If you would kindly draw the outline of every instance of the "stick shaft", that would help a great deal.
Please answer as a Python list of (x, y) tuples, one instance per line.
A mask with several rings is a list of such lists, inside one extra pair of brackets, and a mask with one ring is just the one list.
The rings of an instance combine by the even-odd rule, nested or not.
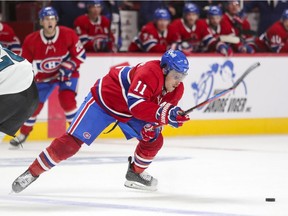
[(259, 66), (261, 65), (259, 64), (261, 63), (257, 62), (252, 65), (241, 75), (233, 85), (233, 86), (229, 88), (224, 90), (213, 96), (191, 108), (185, 111), (184, 112), (185, 115), (190, 113), (191, 112), (195, 109), (203, 106), (216, 100), (235, 89), (244, 79), (249, 73)]

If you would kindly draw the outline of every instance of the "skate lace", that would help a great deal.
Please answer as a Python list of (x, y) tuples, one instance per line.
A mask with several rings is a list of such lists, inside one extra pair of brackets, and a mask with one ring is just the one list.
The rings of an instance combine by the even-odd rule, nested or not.
[(31, 183), (33, 181), (34, 177), (29, 173), (25, 174), (24, 176), (20, 177), (19, 176), (18, 183), (22, 186), (20, 187), (25, 187)]
[(152, 180), (152, 176), (145, 172), (143, 172), (139, 174), (141, 178), (147, 181), (151, 181)]

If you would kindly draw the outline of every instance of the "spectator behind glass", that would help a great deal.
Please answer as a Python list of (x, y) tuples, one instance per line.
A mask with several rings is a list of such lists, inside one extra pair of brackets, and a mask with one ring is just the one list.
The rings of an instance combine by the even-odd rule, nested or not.
[(114, 42), (114, 38), (110, 28), (110, 22), (108, 18), (104, 16), (101, 16), (103, 2), (99, 0), (95, 0), (93, 1), (87, 1), (87, 9), (88, 13), (80, 16), (75, 19), (74, 23), (74, 27), (83, 45), (87, 52), (108, 52), (115, 51)]
[(162, 53), (169, 49), (173, 43), (177, 41), (177, 35), (169, 28), (169, 24), (171, 20), (171, 15), (167, 9), (160, 8), (156, 9), (153, 15), (153, 21), (143, 26), (138, 36), (136, 36), (131, 44), (130, 43), (129, 50), (131, 52), (158, 52)]
[(244, 0), (244, 8), (246, 12), (251, 12), (253, 8), (257, 8), (259, 11), (260, 16), (260, 20), (258, 26), (258, 35), (260, 35), (266, 31), (273, 23), (279, 20), (283, 11), (283, 9), (288, 8), (288, 1), (284, 1), (278, 0), (277, 1), (273, 0), (270, 0), (266, 1), (251, 1), (245, 2)]
[(20, 54), (21, 50), (20, 40), (18, 38), (15, 34), (14, 30), (7, 24), (2, 22), (0, 22), (0, 41), (1, 45), (5, 48), (7, 48), (17, 54)]
[(62, 25), (68, 27), (73, 28), (73, 23), (76, 17), (77, 17), (86, 13), (87, 11), (86, 6), (86, 2), (88, 1), (60, 1), (54, 0), (52, 1), (51, 2), (51, 6), (56, 9), (57, 12), (59, 16), (59, 25)]
[(270, 27), (268, 29), (265, 33), (262, 34), (256, 42), (258, 48), (260, 52), (265, 52), (284, 53), (288, 53), (288, 9), (286, 9), (282, 14), (281, 19), (277, 21)]

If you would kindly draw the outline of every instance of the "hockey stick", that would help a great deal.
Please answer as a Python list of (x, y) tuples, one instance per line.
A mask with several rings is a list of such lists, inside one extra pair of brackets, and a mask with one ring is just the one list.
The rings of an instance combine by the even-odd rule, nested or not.
[(259, 66), (260, 66), (260, 63), (258, 62), (256, 62), (247, 69), (236, 81), (231, 87), (220, 92), (211, 97), (197, 105), (185, 111), (184, 111), (182, 115), (184, 115), (188, 114), (194, 110), (195, 109), (201, 107), (218, 99), (228, 93), (236, 89), (237, 87), (244, 79), (249, 73)]
[(49, 82), (55, 80), (57, 80), (59, 78), (59, 74), (57, 72), (57, 74), (51, 77), (46, 78), (38, 81), (39, 82)]
[(236, 36), (230, 35), (220, 35), (219, 38), (221, 42), (224, 42), (234, 44), (238, 44), (240, 42), (240, 38)]

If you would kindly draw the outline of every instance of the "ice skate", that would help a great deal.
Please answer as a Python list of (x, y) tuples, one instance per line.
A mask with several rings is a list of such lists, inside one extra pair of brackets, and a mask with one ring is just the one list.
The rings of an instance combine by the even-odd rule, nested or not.
[(21, 146), (22, 148), (22, 145), (26, 140), (28, 136), (29, 135), (25, 135), (20, 133), (19, 135), (10, 140), (10, 145), (15, 148), (19, 148)]
[(124, 185), (129, 188), (140, 189), (138, 190), (156, 191), (157, 189), (158, 180), (147, 173), (145, 172), (143, 172), (139, 174), (133, 171), (132, 166), (132, 159), (131, 155), (128, 159), (129, 163), (128, 168), (126, 175), (126, 181)]
[(40, 176), (35, 177), (31, 174), (29, 170), (26, 170), (24, 173), (17, 178), (15, 180), (12, 184), (12, 190), (13, 192), (18, 193), (22, 191), (38, 178)]

